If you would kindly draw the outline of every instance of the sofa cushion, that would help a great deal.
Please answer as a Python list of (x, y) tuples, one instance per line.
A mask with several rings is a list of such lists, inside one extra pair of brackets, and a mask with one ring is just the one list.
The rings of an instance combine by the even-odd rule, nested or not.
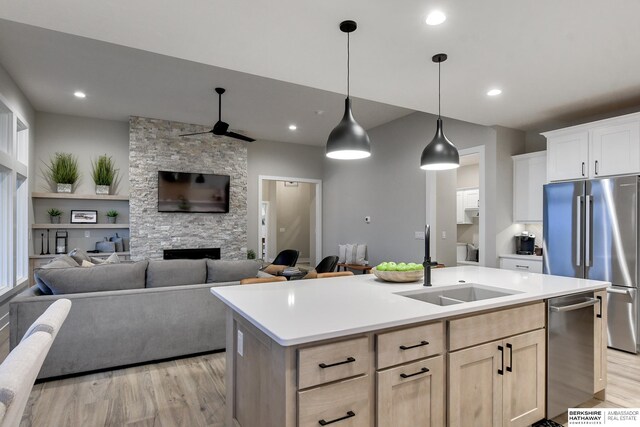
[(253, 278), (257, 277), (258, 272), (260, 265), (254, 260), (229, 261), (225, 260), (214, 260), (206, 259), (207, 271), (206, 283), (228, 282), (237, 281), (247, 278)]
[(125, 263), (105, 265), (99, 265), (89, 268), (38, 269), (39, 279), (52, 291), (54, 295), (130, 289), (145, 288), (145, 278), (148, 260), (131, 263)]
[(95, 265), (104, 264), (116, 264), (121, 262), (117, 254), (115, 252), (106, 258), (92, 257), (90, 262)]
[[(57, 257), (48, 263), (34, 270), (34, 279), (38, 288), (40, 289), (43, 294), (48, 295), (52, 295), (53, 293), (51, 289), (47, 285), (40, 277), (40, 272), (44, 270), (55, 269), (70, 269), (74, 267), (78, 267), (78, 264), (71, 258), (67, 256), (63, 256), (67, 258)], [(70, 261), (74, 263), (76, 266), (71, 266)]]
[(155, 260), (149, 261), (149, 265), (147, 270), (146, 287), (150, 288), (171, 286), (201, 284), (206, 283), (207, 268), (205, 259), (196, 260), (180, 259), (174, 260)]

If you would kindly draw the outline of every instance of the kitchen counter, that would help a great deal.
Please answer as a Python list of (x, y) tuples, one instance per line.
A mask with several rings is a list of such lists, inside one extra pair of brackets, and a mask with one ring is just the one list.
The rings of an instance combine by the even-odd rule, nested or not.
[(510, 306), (575, 293), (605, 289), (610, 283), (597, 281), (481, 267), (465, 266), (431, 270), (433, 287), (455, 286), (462, 281), (470, 283), (509, 289), (520, 293), (496, 298), (445, 306), (439, 306), (397, 295), (398, 292), (424, 289), (421, 283), (401, 284), (391, 284), (377, 280), (374, 275), (361, 275), (346, 277), (223, 287), (212, 287), (211, 292), (239, 315), (280, 345), (285, 347), (426, 321), (443, 319), (475, 312)]

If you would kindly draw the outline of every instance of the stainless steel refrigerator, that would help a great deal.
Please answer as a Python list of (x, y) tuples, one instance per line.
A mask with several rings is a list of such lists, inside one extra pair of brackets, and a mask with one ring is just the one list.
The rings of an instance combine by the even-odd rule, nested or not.
[(608, 343), (610, 347), (634, 353), (638, 352), (638, 285), (639, 266), (638, 253), (639, 230), (638, 226), (640, 178), (636, 176), (549, 184), (544, 186), (544, 273), (563, 276), (609, 281), (613, 284), (608, 290)]

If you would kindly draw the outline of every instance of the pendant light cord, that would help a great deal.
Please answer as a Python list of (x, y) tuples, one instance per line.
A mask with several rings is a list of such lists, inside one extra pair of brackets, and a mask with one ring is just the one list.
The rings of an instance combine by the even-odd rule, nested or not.
[(347, 41), (347, 98), (349, 98), (350, 94), (350, 33), (347, 33), (348, 40)]
[(439, 113), (438, 117), (440, 120), (441, 116), (441, 62), (438, 62), (438, 66), (439, 70), (438, 69), (439, 74), (438, 85), (438, 95)]

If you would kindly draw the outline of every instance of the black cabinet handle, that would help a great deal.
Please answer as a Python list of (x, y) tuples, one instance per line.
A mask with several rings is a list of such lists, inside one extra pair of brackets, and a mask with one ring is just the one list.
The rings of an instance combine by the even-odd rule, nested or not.
[(581, 170), (582, 176), (585, 176), (585, 162), (582, 162), (581, 166)]
[(429, 342), (423, 340), (418, 344), (410, 346), (406, 346), (402, 345), (398, 347), (402, 350), (406, 350), (415, 348), (427, 345), (429, 344)]
[(501, 355), (500, 354), (501, 360), (501, 368), (497, 370), (499, 375), (504, 375), (504, 350), (502, 346), (498, 346), (498, 350), (500, 351)]
[(322, 426), (328, 425), (334, 423), (347, 419), (354, 417), (355, 417), (356, 414), (352, 411), (348, 411), (345, 416), (328, 421), (322, 419), (317, 422)]
[(600, 296), (595, 297), (598, 299), (599, 307), (599, 313), (595, 316), (598, 318), (602, 318), (602, 297)]
[(512, 356), (512, 351), (513, 353), (512, 345), (509, 343), (507, 343), (506, 346), (509, 350), (509, 367), (508, 365), (506, 369), (508, 372), (512, 372), (512, 361), (513, 363)]
[(595, 175), (598, 175), (598, 160), (596, 160), (595, 163)]
[(355, 362), (356, 359), (352, 357), (348, 357), (345, 361), (338, 362), (331, 364), (320, 363), (318, 366), (323, 369), (336, 366), (350, 363)]
[(424, 367), (419, 371), (411, 374), (407, 374), (401, 373), (400, 376), (402, 378), (407, 378), (423, 374), (429, 372), (429, 369)]

